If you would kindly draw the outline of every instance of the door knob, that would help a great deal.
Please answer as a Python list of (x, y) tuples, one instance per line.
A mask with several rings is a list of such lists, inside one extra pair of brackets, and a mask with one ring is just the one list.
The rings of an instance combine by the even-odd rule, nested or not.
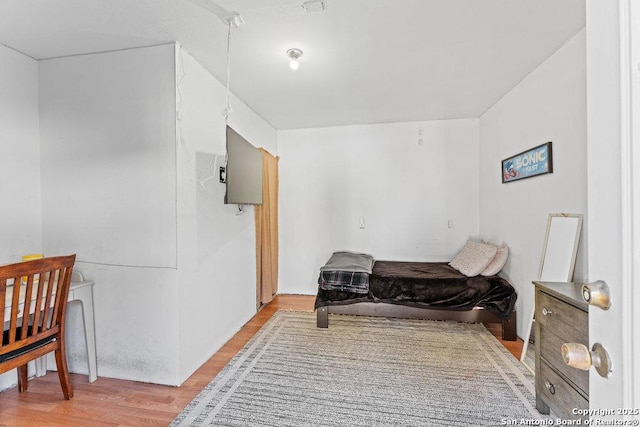
[(582, 285), (582, 294), (583, 298), (588, 304), (593, 305), (599, 307), (604, 310), (608, 310), (611, 304), (610, 291), (607, 283), (601, 280), (599, 280), (592, 283)]
[(561, 348), (562, 357), (564, 361), (568, 366), (583, 370), (588, 370), (592, 365), (602, 377), (608, 378), (612, 371), (610, 358), (607, 352), (600, 343), (595, 343), (590, 351), (585, 345), (577, 343), (564, 343)]

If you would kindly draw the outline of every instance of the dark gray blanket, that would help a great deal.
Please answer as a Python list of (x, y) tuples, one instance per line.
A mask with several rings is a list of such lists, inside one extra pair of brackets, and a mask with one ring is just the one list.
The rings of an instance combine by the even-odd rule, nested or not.
[(320, 268), (320, 271), (335, 271), (358, 272), (371, 274), (374, 262), (372, 255), (353, 252), (341, 251), (339, 252), (334, 252), (325, 265)]
[(318, 282), (321, 289), (328, 291), (333, 291), (346, 292), (360, 294), (368, 294), (369, 290), (369, 276), (373, 269), (374, 261), (371, 255), (359, 253), (341, 251), (343, 252), (334, 252), (325, 265), (320, 268), (320, 275)]
[(333, 291), (348, 292), (368, 295), (369, 289), (369, 274), (362, 272), (334, 271), (321, 271), (318, 283), (321, 289), (329, 291)]

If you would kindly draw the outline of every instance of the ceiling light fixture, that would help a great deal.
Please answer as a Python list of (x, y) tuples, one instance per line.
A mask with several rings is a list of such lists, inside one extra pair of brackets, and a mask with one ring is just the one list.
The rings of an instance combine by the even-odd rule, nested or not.
[(299, 67), (299, 59), (303, 54), (303, 53), (300, 49), (294, 48), (290, 48), (292, 49), (287, 50), (286, 54), (290, 59), (290, 68), (293, 70), (297, 70)]

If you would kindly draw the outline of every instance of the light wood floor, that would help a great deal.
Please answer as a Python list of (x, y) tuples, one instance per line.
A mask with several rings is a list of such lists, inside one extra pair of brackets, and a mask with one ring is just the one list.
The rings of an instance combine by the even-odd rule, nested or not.
[[(28, 391), (20, 394), (16, 388), (4, 391), (0, 395), (0, 425), (5, 426), (116, 426), (167, 426), (175, 417), (215, 376), (277, 310), (313, 311), (314, 296), (280, 295), (257, 314), (227, 343), (200, 368), (180, 387), (172, 387), (99, 377), (93, 384), (88, 383), (86, 375), (72, 374), (71, 378), (75, 396), (68, 402), (63, 399), (57, 373), (51, 371), (42, 377), (30, 380)], [(515, 342), (501, 341), (509, 351), (519, 358), (523, 342), (519, 340)], [(500, 340), (500, 325), (488, 328)]]

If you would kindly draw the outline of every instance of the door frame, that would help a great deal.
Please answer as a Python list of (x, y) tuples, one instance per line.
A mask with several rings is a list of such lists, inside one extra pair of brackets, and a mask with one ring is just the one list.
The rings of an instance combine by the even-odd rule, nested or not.
[(624, 288), (623, 298), (626, 303), (623, 320), (629, 327), (622, 339), (629, 340), (623, 355), (623, 364), (632, 370), (628, 373), (623, 392), (625, 406), (631, 408), (640, 408), (640, 362), (632, 356), (640, 351), (640, 311), (632, 309), (640, 306), (640, 291), (634, 286), (639, 286), (640, 262), (640, 184), (640, 39), (640, 4), (635, 0), (623, 0), (620, 9), (621, 35), (621, 117), (623, 156), (628, 156), (628, 180), (623, 180), (623, 191), (625, 183), (629, 188), (623, 193), (629, 200), (623, 200), (623, 220), (625, 225), (624, 246), (625, 263), (623, 267), (624, 282), (629, 285)]
[(637, 276), (640, 271), (640, 252), (636, 248), (640, 247), (640, 221), (637, 216), (640, 212), (640, 157), (638, 135), (640, 130), (638, 114), (640, 110), (639, 77), (640, 59), (638, 53), (640, 46), (638, 26), (640, 26), (640, 11), (636, 0), (619, 0), (620, 50), (620, 140), (621, 144), (622, 238), (622, 285), (620, 300), (622, 311), (622, 364), (617, 371), (624, 369), (622, 385), (623, 408), (640, 408), (640, 365), (633, 356), (634, 352), (640, 351), (640, 314), (632, 308), (640, 306), (640, 293), (635, 287), (638, 283)]

